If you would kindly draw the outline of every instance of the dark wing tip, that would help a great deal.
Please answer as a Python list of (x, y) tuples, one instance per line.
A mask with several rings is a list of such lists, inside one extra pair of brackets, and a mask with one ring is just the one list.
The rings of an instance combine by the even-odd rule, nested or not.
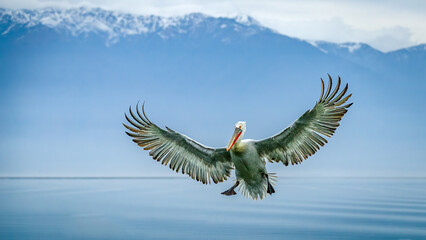
[(353, 101), (352, 103), (350, 103), (344, 106), (344, 108), (348, 108), (352, 106), (353, 105)]
[(167, 126), (164, 127), (170, 132), (174, 132), (172, 133), (176, 132)]

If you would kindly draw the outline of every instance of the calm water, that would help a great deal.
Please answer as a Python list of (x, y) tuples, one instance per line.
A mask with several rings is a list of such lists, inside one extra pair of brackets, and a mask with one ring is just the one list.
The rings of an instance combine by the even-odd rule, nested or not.
[(218, 185), (203, 185), (189, 179), (14, 179), (0, 179), (0, 239), (426, 239), (426, 179), (317, 179), (281, 178), (275, 188), (277, 193), (262, 201), (249, 200), (239, 195), (231, 197), (221, 196), (220, 192), (225, 190), (233, 184), (232, 180)]

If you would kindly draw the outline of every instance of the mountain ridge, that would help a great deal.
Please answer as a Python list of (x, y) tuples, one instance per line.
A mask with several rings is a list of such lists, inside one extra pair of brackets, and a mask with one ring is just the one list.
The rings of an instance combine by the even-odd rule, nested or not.
[[(360, 50), (371, 49), (379, 53), (387, 54), (405, 50), (410, 51), (421, 51), (426, 52), (426, 43), (387, 52), (383, 52), (374, 48), (367, 44), (359, 42), (354, 42), (336, 43), (318, 40), (312, 41), (297, 38), (282, 34), (274, 30), (261, 25), (258, 21), (251, 17), (246, 15), (240, 15), (233, 17), (214, 17), (201, 13), (192, 13), (180, 16), (164, 17), (153, 15), (140, 15), (108, 10), (97, 8), (80, 7), (78, 8), (60, 9), (56, 8), (26, 9), (12, 9), (0, 8), (0, 26), (0, 34), (5, 35), (19, 27), (32, 28), (38, 26), (44, 26), (49, 28), (68, 31), (74, 36), (89, 33), (104, 33), (107, 35), (106, 44), (109, 45), (116, 43), (121, 39), (130, 36), (154, 33), (159, 35), (162, 39), (168, 39), (180, 34), (190, 34), (195, 31), (200, 27), (204, 27), (208, 32), (212, 33), (221, 30), (231, 30), (237, 32), (243, 36), (250, 36), (260, 32), (267, 31), (286, 37), (306, 42), (317, 48), (324, 53), (331, 53), (341, 55), (343, 50), (349, 53), (355, 53)], [(222, 40), (226, 42), (227, 38)], [(7, 25), (6, 29), (3, 25)]]
[(243, 34), (249, 35), (253, 34), (258, 30), (267, 30), (258, 24), (253, 18), (246, 16), (238, 16), (234, 18), (216, 18), (200, 13), (193, 13), (181, 16), (171, 17), (163, 17), (152, 15), (137, 15), (106, 10), (99, 8), (93, 8), (79, 7), (81, 8), (62, 9), (46, 8), (35, 10), (21, 9), (15, 10), (0, 8), (0, 24), (10, 25), (5, 29), (1, 29), (1, 34), (5, 35), (15, 28), (23, 27), (30, 28), (38, 26), (44, 26), (68, 31), (74, 36), (78, 36), (82, 34), (91, 32), (107, 34), (107, 44), (112, 44), (117, 42), (122, 38), (133, 35), (138, 35), (154, 33), (158, 34), (161, 38), (166, 39), (179, 34), (189, 33), (208, 23), (207, 29), (211, 30), (222, 29), (232, 27), (234, 31), (246, 30)]

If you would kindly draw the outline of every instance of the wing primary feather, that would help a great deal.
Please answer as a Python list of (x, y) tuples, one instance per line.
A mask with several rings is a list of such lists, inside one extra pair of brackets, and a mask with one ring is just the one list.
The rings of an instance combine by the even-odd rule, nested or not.
[(349, 104), (342, 106), (342, 108), (348, 108), (353, 105), (353, 103), (349, 103)]
[(331, 100), (336, 94), (338, 91), (340, 87), (341, 81), (340, 77), (339, 75), (337, 84), (334, 90), (330, 95), (325, 101), (327, 102)]
[(135, 133), (139, 133), (139, 130), (128, 126), (126, 124), (122, 123), (124, 126), (126, 128), (131, 131)]
[(332, 99), (331, 103), (334, 103), (340, 100), (345, 94), (348, 89), (348, 84), (346, 84), (344, 88), (340, 94), (333, 100)]
[(139, 129), (143, 128), (143, 127), (139, 125), (134, 122), (129, 118), (128, 117), (125, 113), (125, 117), (127, 121), (137, 128), (139, 128)]
[(335, 106), (339, 106), (346, 102), (352, 95), (353, 94), (350, 94), (338, 102), (336, 104), (335, 102)]
[(319, 104), (322, 100), (322, 99), (324, 92), (324, 82), (322, 78), (321, 79), (321, 94), (318, 102)]
[(133, 119), (136, 120), (140, 125), (141, 123), (141, 126), (145, 127), (146, 126), (144, 122), (143, 122), (137, 117), (133, 114), (131, 107), (129, 107), (129, 111)]
[(145, 101), (142, 106), (142, 110), (143, 114), (148, 122), (151, 124), (153, 123), (149, 120), (149, 119), (145, 113), (144, 109)]
[(129, 136), (134, 138), (138, 138), (140, 136), (138, 134), (134, 134), (126, 131), (124, 132)]
[(145, 124), (149, 124), (149, 122), (145, 120), (142, 116), (139, 111), (139, 106), (138, 108), (139, 100), (138, 103), (136, 105), (136, 109), (137, 113), (140, 118)]
[(328, 75), (329, 79), (329, 84), (326, 92), (324, 98), (324, 100), (327, 99), (328, 96), (331, 90), (332, 86), (332, 79), (330, 75)]

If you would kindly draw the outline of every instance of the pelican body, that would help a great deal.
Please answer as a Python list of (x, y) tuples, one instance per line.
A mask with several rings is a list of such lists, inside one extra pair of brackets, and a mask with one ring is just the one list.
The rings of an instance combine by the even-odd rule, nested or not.
[(233, 190), (241, 184), (241, 192), (245, 195), (254, 198), (263, 198), (266, 193), (273, 194), (275, 191), (269, 181), (269, 176), (267, 172), (264, 159), (262, 160), (257, 150), (254, 140), (242, 140), (244, 134), (246, 130), (246, 122), (240, 121), (235, 126), (235, 130), (227, 147), (227, 151), (230, 151), (231, 159), (234, 165), (237, 180), (235, 185), (228, 190), (222, 193), (225, 195), (234, 195), (237, 193)]
[(229, 189), (221, 193), (228, 196), (236, 195), (235, 187), (248, 198), (259, 199), (275, 192), (271, 181), (275, 181), (275, 175), (267, 172), (265, 162), (281, 162), (286, 166), (300, 163), (320, 149), (328, 141), (323, 137), (331, 137), (339, 125), (339, 122), (353, 103), (343, 105), (352, 95), (345, 96), (348, 88), (348, 83), (338, 95), (341, 82), (340, 76), (336, 86), (332, 92), (332, 79), (329, 75), (329, 84), (324, 94), (324, 82), (321, 78), (322, 88), (319, 100), (312, 109), (307, 111), (290, 126), (274, 136), (260, 140), (247, 140), (243, 139), (246, 128), (246, 121), (236, 122), (234, 132), (226, 148), (213, 148), (205, 146), (167, 127), (165, 131), (151, 122), (146, 115), (143, 104), (141, 114), (136, 104), (136, 114), (129, 107), (130, 119), (125, 113), (125, 117), (132, 126), (124, 125), (131, 132), (126, 132), (138, 145), (149, 151), (150, 155), (156, 160), (176, 171), (181, 172), (204, 184), (221, 182), (230, 177), (231, 170), (235, 168), (236, 183)]

